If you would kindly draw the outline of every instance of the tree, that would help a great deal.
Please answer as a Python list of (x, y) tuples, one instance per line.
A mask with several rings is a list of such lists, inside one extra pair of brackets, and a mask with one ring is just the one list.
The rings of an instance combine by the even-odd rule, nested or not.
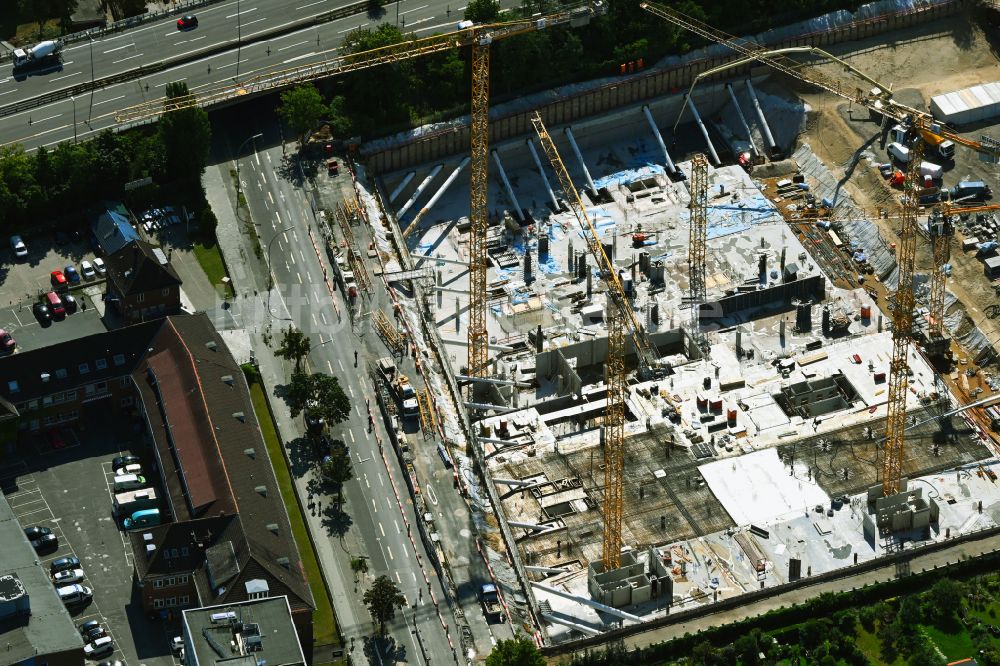
[(286, 399), (292, 416), (296, 417), (308, 407), (311, 414), (322, 418), (329, 424), (340, 423), (347, 418), (350, 408), (350, 401), (336, 377), (319, 373), (307, 374), (301, 371), (294, 371), (287, 389)]
[(354, 130), (352, 121), (347, 108), (347, 98), (341, 95), (332, 98), (329, 105), (328, 112), (331, 133), (334, 137), (343, 138), (351, 136)]
[(546, 662), (533, 640), (522, 634), (518, 634), (513, 639), (501, 640), (496, 644), (486, 660), (486, 666), (545, 666)]
[(307, 357), (311, 350), (311, 339), (298, 328), (291, 325), (284, 331), (279, 348), (275, 351), (275, 355), (286, 360), (294, 361), (296, 372), (301, 372), (303, 359)]
[(314, 129), (326, 113), (327, 109), (322, 96), (316, 87), (311, 84), (304, 84), (283, 92), (280, 96), (281, 104), (277, 110), (278, 115), (286, 121), (300, 138), (300, 142), (304, 143), (310, 131)]
[(368, 608), (374, 622), (379, 625), (379, 634), (384, 633), (386, 623), (394, 618), (396, 609), (402, 609), (406, 604), (406, 599), (397, 586), (388, 576), (382, 575), (377, 578), (363, 596), (363, 601)]
[(925, 595), (926, 605), (924, 614), (939, 624), (944, 624), (952, 621), (962, 608), (962, 600), (965, 594), (965, 585), (950, 579), (944, 578), (935, 583)]
[(323, 477), (337, 486), (337, 504), (338, 510), (342, 503), (342, 485), (353, 478), (353, 469), (348, 447), (341, 440), (335, 440), (331, 447), (330, 453), (326, 456), (321, 464), (321, 470)]
[[(209, 151), (211, 136), (211, 128), (207, 113), (199, 107), (191, 106), (186, 108), (167, 110), (162, 114), (158, 124), (158, 135), (164, 157), (165, 173), (167, 179), (197, 183), (204, 170)], [(166, 108), (173, 101), (190, 96), (186, 83), (182, 82), (173, 82), (166, 85)]]
[(496, 0), (469, 0), (464, 13), (464, 19), (479, 23), (486, 23), (493, 22), (499, 17), (500, 3)]
[(61, 21), (68, 19), (76, 8), (77, 0), (18, 0), (18, 14), (22, 20), (28, 20), (38, 23), (38, 40), (44, 39), (43, 29), (45, 22), (51, 19), (57, 19)]

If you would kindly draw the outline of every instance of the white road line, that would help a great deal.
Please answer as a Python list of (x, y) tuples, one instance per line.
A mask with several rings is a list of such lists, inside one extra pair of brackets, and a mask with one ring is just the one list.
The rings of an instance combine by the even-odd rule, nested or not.
[(314, 326), (318, 326), (318, 322), (314, 312), (313, 314), (312, 312), (311, 317)]
[(402, 583), (398, 570), (397, 569), (396, 575), (398, 583), (401, 585)]
[(327, 319), (326, 319), (324, 311), (320, 311), (320, 317), (324, 325), (328, 325)]
[[(283, 239), (285, 243), (289, 243), (288, 242), (287, 232), (283, 232)], [(280, 217), (279, 220), (280, 222)]]
[(402, 531), (401, 528), (396, 520), (394, 518), (394, 524), (397, 530), (397, 534), (401, 534)]
[(315, 2), (309, 3), (305, 5), (298, 7), (295, 8), (296, 11), (304, 9), (308, 7), (314, 6), (317, 5), (322, 4), (328, 0), (318, 0)]
[(341, 359), (338, 359), (338, 364), (342, 372), (346, 372), (346, 371)]
[(272, 160), (270, 153), (265, 153), (265, 157), (266, 157), (269, 163), (273, 161)]
[(257, 19), (256, 19), (252, 21), (248, 21), (243, 23), (242, 26), (244, 27), (260, 22), (265, 21), (268, 19), (265, 17)]
[(53, 82), (66, 79), (84, 73), (79, 71), (77, 72), (73, 72), (73, 73), (58, 77), (51, 79), (52, 83)]
[[(277, 224), (281, 224), (281, 220), (280, 215), (277, 211), (275, 213), (275, 217), (277, 221)], [(287, 242), (287, 237), (285, 239)]]
[(134, 42), (118, 47), (104, 51), (102, 52), (105, 54), (113, 52), (134, 46), (136, 46)]
[(359, 405), (356, 404), (356, 410), (359, 416), (363, 416), (362, 412)]
[(305, 264), (306, 262), (306, 260), (304, 252), (300, 249), (300, 256), (302, 259)]
[[(370, 487), (371, 487), (367, 477), (367, 476), (366, 472), (363, 476), (366, 486), (366, 487), (370, 489)], [(383, 535), (384, 537), (384, 533), (383, 531)]]
[(411, 575), (413, 578), (414, 583), (418, 582), (416, 577), (415, 572), (411, 571)]
[(371, 501), (373, 508), (374, 511), (377, 512), (377, 507), (374, 499), (372, 497)]
[(49, 120), (52, 120), (59, 117), (64, 114), (57, 114), (57, 115), (38, 120), (32, 121), (37, 124), (38, 123), (45, 122)]
[(332, 365), (329, 360), (327, 360), (328, 370), (329, 370), (329, 374), (333, 375), (333, 369)]
[(447, 27), (449, 26), (454, 27), (455, 23), (453, 22), (447, 22), (445, 23), (439, 24), (431, 26), (420, 28), (412, 32), (417, 33), (424, 31), (432, 30), (443, 27)]
[(12, 93), (16, 91), (15, 89), (5, 91), (1, 92), (0, 91), (0, 95), (3, 95)]
[(282, 61), (282, 64), (286, 64), (290, 63), (306, 58), (317, 55), (315, 52), (310, 52), (305, 54), (304, 54)]
[(379, 474), (379, 478), (380, 482), (383, 487), (385, 486), (385, 481), (383, 476), (380, 472)]
[(411, 27), (428, 21), (433, 20), (434, 17), (425, 17), (425, 18), (412, 21), (409, 25)]
[(311, 40), (304, 41), (282, 47), (276, 50), (279, 52), (302, 45), (308, 44)]
[(410, 9), (400, 12), (400, 15), (404, 15), (412, 12), (421, 10), (426, 8), (430, 5), (425, 5)]
[(112, 65), (113, 64), (117, 64), (128, 60), (140, 57), (145, 54), (141, 53), (138, 53), (119, 60), (113, 61)]
[(246, 9), (225, 17), (227, 19), (233, 18), (238, 16), (252, 12), (258, 10), (255, 6), (254, 8)]
[(390, 560), (394, 560), (394, 558), (392, 554), (391, 549), (387, 544), (386, 546), (386, 550), (388, 554)]
[(356, 29), (360, 29), (364, 27), (363, 23), (358, 25), (358, 26), (339, 31), (338, 32), (337, 34), (341, 34), (352, 31)]
[(300, 284), (303, 284), (303, 281), (300, 273), (297, 271), (296, 273), (297, 279)]
[(351, 396), (353, 398), (355, 397), (355, 393), (352, 386), (348, 384), (348, 388)]
[(390, 497), (385, 497), (387, 504), (391, 512), (393, 505), (389, 498)]
[(275, 203), (271, 192), (269, 189), (267, 193), (268, 199), (269, 199), (271, 204), (273, 204)]
[(111, 102), (122, 99), (126, 97), (125, 95), (120, 96), (94, 103), (95, 106), (108, 103)]
[[(242, 64), (248, 62), (249, 62), (249, 58), (247, 59), (242, 59), (237, 62), (227, 63), (222, 65), (218, 65), (215, 69), (221, 69), (227, 67), (234, 66), (238, 64)], [(215, 83), (223, 83), (230, 82), (230, 79), (224, 79)]]
[(352, 443), (355, 443), (356, 441), (352, 430), (348, 430), (348, 433), (351, 439)]

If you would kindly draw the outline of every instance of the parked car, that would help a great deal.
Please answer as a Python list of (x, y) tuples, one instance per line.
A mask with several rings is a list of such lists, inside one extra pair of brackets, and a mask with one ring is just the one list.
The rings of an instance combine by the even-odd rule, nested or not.
[(32, 307), (33, 313), (36, 318), (43, 327), (50, 325), (52, 320), (51, 312), (46, 304), (39, 302), (35, 302)]
[(66, 447), (66, 443), (58, 429), (53, 429), (48, 432), (47, 437), (52, 449), (62, 449)]
[(53, 580), (56, 585), (64, 585), (78, 582), (82, 580), (84, 576), (83, 569), (77, 568), (75, 569), (67, 569), (53, 574)]
[(71, 283), (75, 284), (80, 282), (81, 278), (75, 267), (71, 265), (67, 265), (64, 270), (64, 274), (67, 280)]
[(84, 653), (85, 657), (92, 658), (111, 654), (114, 650), (114, 646), (112, 638), (108, 636), (104, 636), (93, 641), (84, 646)]
[(82, 623), (77, 627), (79, 631), (82, 636), (86, 636), (92, 630), (96, 628), (101, 628), (101, 623), (97, 620), (89, 620)]
[(50, 273), (50, 279), (53, 286), (58, 287), (65, 287), (67, 284), (67, 278), (61, 270), (55, 270)]
[(28, 251), (25, 244), (19, 235), (12, 235), (10, 238), (10, 243), (15, 255), (16, 259), (22, 259), (28, 257)]
[(182, 16), (182, 17), (177, 20), (177, 29), (181, 31), (196, 28), (198, 25), (198, 20), (196, 16), (192, 14)]
[(91, 642), (97, 639), (109, 635), (103, 626), (99, 626), (93, 629), (92, 629), (86, 633), (83, 637), (85, 642)]
[(75, 297), (68, 293), (60, 297), (66, 313), (75, 313), (78, 309), (78, 303)]
[(136, 463), (132, 463), (119, 468), (114, 469), (115, 476), (120, 476), (133, 474), (138, 475), (142, 473), (142, 468), (140, 464)]
[(93, 265), (99, 275), (106, 275), (106, 268), (105, 263), (102, 258), (96, 257), (93, 262)]
[(16, 346), (16, 343), (13, 337), (4, 329), (0, 328), (0, 352), (9, 352), (14, 350)]
[(91, 262), (87, 260), (83, 260), (81, 264), (81, 272), (84, 279), (90, 280), (96, 277), (96, 272)]
[(29, 540), (33, 548), (38, 551), (55, 548), (58, 546), (58, 539), (51, 529), (43, 526), (33, 526), (24, 529), (24, 534)]
[(140, 462), (140, 458), (134, 455), (126, 454), (125, 455), (121, 455), (114, 458), (111, 463), (112, 469), (119, 469), (131, 464), (135, 464)]
[(180, 655), (184, 647), (184, 642), (182, 636), (174, 636), (171, 642), (171, 647), (172, 653), (176, 656)]
[(67, 569), (76, 568), (80, 568), (80, 560), (75, 556), (67, 556), (65, 557), (57, 558), (50, 563), (50, 571), (53, 573)]

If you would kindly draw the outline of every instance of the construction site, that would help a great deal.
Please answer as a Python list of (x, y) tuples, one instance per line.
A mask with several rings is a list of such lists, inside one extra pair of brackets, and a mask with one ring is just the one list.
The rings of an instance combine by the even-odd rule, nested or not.
[[(688, 90), (563, 125), (535, 113), (523, 136), (493, 144), (485, 142), (486, 102), (472, 98), (472, 152), (376, 175), (372, 194), (410, 254), (404, 277), (423, 284), (422, 316), (432, 319), (451, 367), (436, 369), (459, 382), (475, 440), (455, 464), (468, 479), (480, 478), (497, 505), (481, 515), (484, 532), (503, 524), (516, 564), (491, 554), (511, 623), (537, 621), (544, 642), (560, 643), (831, 572), (1000, 526), (997, 444), (995, 317), (1000, 311), (993, 271), (998, 224), (988, 185), (997, 182), (1000, 101), (972, 102), (971, 82), (1000, 80), (991, 25), (964, 14), (900, 34), (839, 45), (835, 53), (773, 50), (731, 37), (674, 10), (649, 4), (649, 20), (690, 31), (743, 59), (732, 70), (712, 71)], [(934, 58), (964, 31), (968, 62)], [(999, 107), (969, 121), (975, 105)], [(891, 61), (906, 62), (908, 75), (891, 69)], [(904, 146), (906, 162), (888, 148)]]

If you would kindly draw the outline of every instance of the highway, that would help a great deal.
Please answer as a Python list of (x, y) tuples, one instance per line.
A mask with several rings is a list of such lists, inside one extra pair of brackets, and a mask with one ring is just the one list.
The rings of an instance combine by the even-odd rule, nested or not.
[[(353, 401), (348, 420), (331, 428), (331, 435), (349, 446), (355, 476), (344, 488), (344, 515), (335, 510), (334, 499), (305, 477), (315, 506), (312, 527), (317, 542), (326, 541), (337, 556), (332, 566), (323, 563), (334, 594), (338, 623), (345, 638), (356, 637), (355, 650), (377, 650), (370, 663), (454, 663), (454, 655), (441, 620), (452, 623), (444, 592), (418, 536), (413, 505), (408, 498), (404, 476), (385, 434), (372, 389), (365, 365), (387, 352), (366, 323), (353, 328), (340, 293), (333, 299), (323, 282), (323, 267), (308, 232), (319, 238), (305, 193), (294, 181), (294, 172), (285, 161), (274, 118), (248, 119), (225, 129), (233, 155), (240, 151), (239, 174), (251, 217), (275, 280), (267, 303), (275, 346), (282, 330), (292, 322), (310, 336), (313, 350), (308, 359), (312, 370), (338, 376)], [(365, 641), (372, 633), (372, 622), (360, 598), (372, 579), (385, 574), (397, 583), (408, 602), (386, 629), (393, 640), (370, 644)], [(354, 574), (349, 567), (349, 556), (367, 556), (369, 572), (352, 595)], [(375, 420), (374, 431), (370, 433), (366, 398), (370, 398)], [(360, 350), (359, 369), (354, 368), (354, 352)], [(384, 440), (384, 455), (377, 438)], [(440, 602), (441, 617), (433, 601)], [(246, 141), (259, 132), (260, 139)]]
[[(27, 149), (53, 146), (62, 141), (85, 139), (106, 128), (115, 127), (114, 112), (118, 109), (163, 97), (166, 83), (185, 80), (192, 92), (225, 85), (267, 72), (277, 71), (321, 60), (340, 44), (345, 34), (359, 27), (375, 27), (381, 21), (395, 21), (398, 9), (400, 27), (419, 36), (453, 30), (465, 7), (464, 0), (452, 7), (450, 0), (404, 0), (384, 6), (384, 15), (378, 21), (362, 14), (295, 31), (276, 39), (262, 41), (171, 68), (145, 78), (124, 82), (74, 98), (69, 98), (0, 118), (0, 144), (19, 143)], [(223, 30), (210, 32), (213, 18), (207, 11), (199, 12), (200, 26), (191, 32), (178, 33), (173, 23), (144, 26), (105, 40), (104, 47), (94, 49), (113, 63), (117, 60), (132, 64), (146, 61), (148, 51), (160, 48), (201, 49), (201, 41), (192, 46), (191, 41), (202, 38), (202, 31), (212, 35), (203, 41), (224, 39)], [(21, 84), (10, 78), (0, 83), (0, 105), (9, 103), (5, 96), (26, 83), (36, 86), (68, 77), (83, 80), (89, 75), (88, 44), (80, 44), (67, 48), (64, 71), (36, 77)], [(210, 7), (221, 11), (214, 15), (231, 31), (229, 38), (235, 43), (234, 2)], [(159, 39), (162, 45), (140, 50), (135, 39), (138, 30), (151, 39)], [(248, 8), (255, 0), (242, 0), (240, 10), (242, 18), (257, 21), (259, 11), (250, 12)], [(302, 7), (316, 0), (294, 0), (283, 4)], [(250, 29), (262, 30), (265, 23), (255, 23)], [(134, 60), (124, 60), (137, 53), (143, 54)], [(511, 0), (505, 0), (504, 5), (515, 5)], [(256, 0), (276, 4), (277, 0)], [(107, 74), (98, 70), (98, 77)]]
[(63, 50), (63, 67), (61, 71), (33, 75), (20, 82), (14, 79), (9, 61), (0, 66), (7, 68), (0, 82), (0, 107), (40, 95), (159, 62), (192, 56), (223, 44), (236, 43), (239, 30), (242, 41), (252, 41), (264, 33), (286, 28), (337, 8), (336, 0), (233, 0), (201, 8), (196, 12), (200, 25), (194, 30), (179, 31), (176, 26), (178, 15), (100, 38), (91, 42), (78, 42), (67, 45)]

